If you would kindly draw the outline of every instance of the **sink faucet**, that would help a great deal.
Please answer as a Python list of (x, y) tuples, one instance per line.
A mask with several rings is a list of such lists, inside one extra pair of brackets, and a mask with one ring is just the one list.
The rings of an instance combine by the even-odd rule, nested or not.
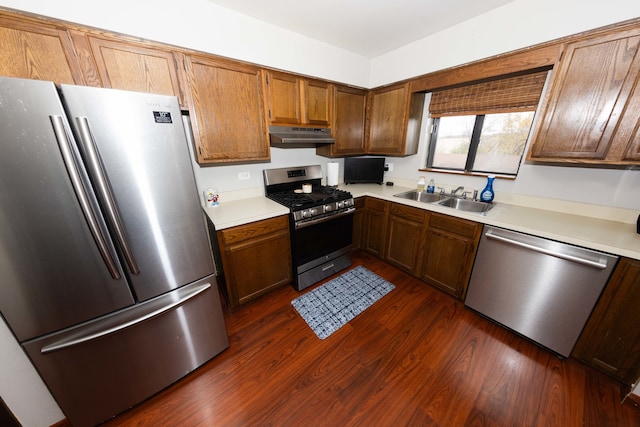
[(455, 189), (451, 191), (451, 196), (456, 196), (456, 193), (461, 190), (464, 190), (464, 186), (460, 186)]

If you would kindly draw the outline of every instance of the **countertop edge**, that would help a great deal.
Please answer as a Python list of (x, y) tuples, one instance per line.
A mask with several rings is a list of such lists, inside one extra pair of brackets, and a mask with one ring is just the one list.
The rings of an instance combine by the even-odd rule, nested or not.
[[(412, 189), (398, 186), (382, 186), (374, 184), (342, 185), (337, 187), (350, 192), (354, 198), (368, 196), (447, 215), (537, 236), (629, 258), (640, 260), (640, 234), (636, 233), (635, 224), (621, 222), (517, 205), (498, 201), (493, 209), (486, 213), (463, 212), (442, 206), (394, 197), (394, 195)], [(204, 211), (212, 221), (217, 231), (266, 219), (289, 214), (289, 209), (263, 196), (253, 196), (248, 198), (226, 201), (215, 207), (203, 207)]]

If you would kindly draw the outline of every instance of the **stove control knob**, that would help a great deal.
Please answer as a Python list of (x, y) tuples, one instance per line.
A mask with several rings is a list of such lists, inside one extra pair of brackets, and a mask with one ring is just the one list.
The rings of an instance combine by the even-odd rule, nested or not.
[(332, 209), (332, 205), (328, 204), (324, 206), (324, 212), (330, 212)]
[(308, 209), (308, 216), (311, 217), (317, 215), (317, 210), (314, 208), (310, 208), (312, 209)]
[(345, 207), (345, 202), (343, 201), (339, 201), (337, 204), (338, 209), (341, 209)]

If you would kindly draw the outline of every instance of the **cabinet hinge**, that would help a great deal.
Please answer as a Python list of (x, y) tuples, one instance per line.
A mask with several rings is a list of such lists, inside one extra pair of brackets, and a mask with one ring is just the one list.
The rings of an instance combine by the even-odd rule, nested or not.
[(270, 109), (269, 111), (268, 109), (268, 115), (270, 120), (272, 118), (271, 113)]

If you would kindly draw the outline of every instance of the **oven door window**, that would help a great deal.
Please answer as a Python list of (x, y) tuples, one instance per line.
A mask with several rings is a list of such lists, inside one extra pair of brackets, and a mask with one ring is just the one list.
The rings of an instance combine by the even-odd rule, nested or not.
[(353, 214), (350, 214), (342, 216), (336, 215), (336, 218), (299, 229), (293, 231), (293, 256), (295, 265), (299, 266), (340, 249), (344, 248), (352, 244), (353, 222)]

